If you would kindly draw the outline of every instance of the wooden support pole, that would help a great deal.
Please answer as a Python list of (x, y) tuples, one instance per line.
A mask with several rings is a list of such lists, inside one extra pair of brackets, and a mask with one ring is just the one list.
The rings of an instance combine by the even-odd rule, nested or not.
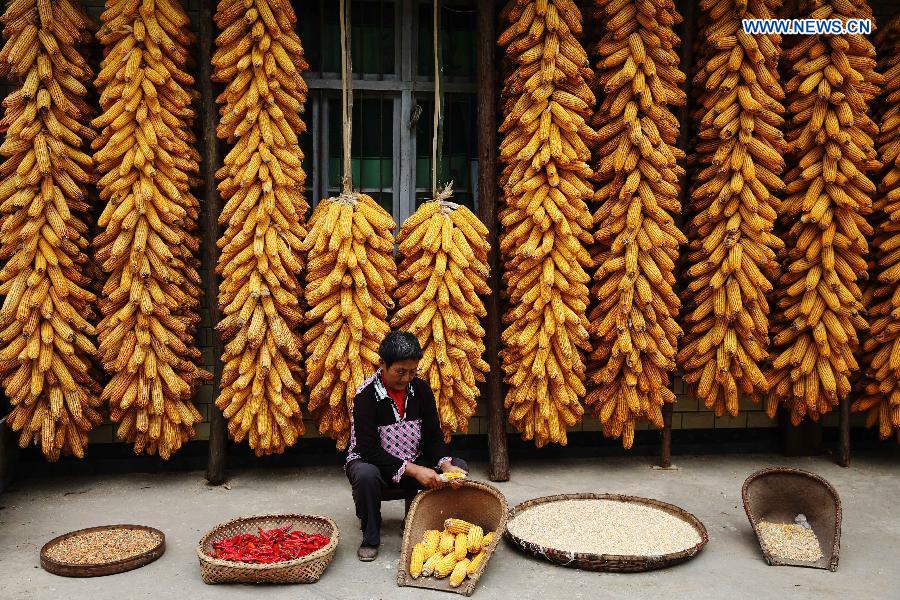
[(842, 467), (849, 467), (850, 463), (850, 402), (849, 398), (845, 398), (840, 401), (839, 443), (839, 448), (837, 460), (837, 464)]
[(509, 462), (506, 433), (506, 422), (499, 356), (500, 344), (500, 309), (498, 294), (501, 283), (499, 253), (497, 210), (497, 81), (495, 58), (496, 20), (495, 0), (480, 0), (478, 4), (477, 57), (476, 77), (478, 81), (477, 103), (478, 161), (478, 204), (479, 216), (488, 229), (488, 237), (491, 247), (489, 255), (490, 275), (489, 282), (492, 292), (486, 300), (485, 347), (490, 370), (486, 377), (486, 394), (488, 423), (489, 477), (491, 481), (505, 481), (509, 479)]
[[(216, 184), (215, 172), (221, 166), (216, 130), (217, 116), (216, 95), (213, 88), (211, 66), (211, 61), (216, 34), (213, 18), (213, 2), (202, 2), (200, 7), (198, 35), (199, 65), (198, 83), (201, 94), (202, 152), (203, 157), (202, 174), (204, 179), (203, 208), (201, 215), (201, 228), (203, 235), (204, 258), (209, 270), (205, 286), (207, 306), (213, 327), (218, 324), (220, 317), (218, 306), (218, 281), (215, 270), (219, 254), (217, 244), (219, 233), (218, 220), (221, 204)], [(227, 439), (225, 419), (222, 412), (212, 403), (209, 407), (210, 428), (206, 480), (213, 485), (219, 485), (225, 482), (226, 445)], [(213, 330), (214, 377), (213, 384), (214, 396), (219, 393), (222, 368), (221, 359), (223, 349), (219, 333)]]
[[(687, 97), (685, 105), (678, 110), (680, 125), (678, 147), (687, 153), (691, 136), (691, 77), (694, 60), (694, 42), (696, 30), (696, 8), (694, 2), (689, 1), (681, 3), (683, 23), (680, 53), (680, 69), (687, 74), (685, 86)], [(660, 467), (666, 469), (671, 467), (671, 457), (673, 405), (667, 404), (662, 407), (664, 427), (661, 434)], [(683, 211), (689, 200), (689, 186), (692, 174), (686, 173), (681, 182), (679, 201)], [(682, 280), (684, 248), (675, 267), (678, 275), (676, 286), (680, 286)], [(685, 221), (681, 214), (674, 216), (679, 228), (683, 230)], [(681, 291), (676, 287), (676, 293)]]

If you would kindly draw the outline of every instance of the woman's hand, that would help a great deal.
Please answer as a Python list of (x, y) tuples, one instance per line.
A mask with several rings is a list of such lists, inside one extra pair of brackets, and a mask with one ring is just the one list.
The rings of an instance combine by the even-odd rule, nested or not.
[(426, 489), (432, 489), (440, 486), (445, 483), (437, 472), (432, 469), (411, 463), (407, 465), (406, 473), (410, 475)]

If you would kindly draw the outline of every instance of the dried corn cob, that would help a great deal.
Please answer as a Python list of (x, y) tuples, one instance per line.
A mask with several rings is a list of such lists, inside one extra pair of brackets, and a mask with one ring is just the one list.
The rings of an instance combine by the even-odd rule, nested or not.
[(425, 545), (422, 543), (418, 543), (414, 545), (411, 555), (409, 571), (410, 576), (414, 579), (417, 579), (422, 573), (425, 560)]
[(679, 56), (673, 49), (681, 42), (671, 28), (682, 21), (671, 0), (648, 2), (632, 0), (596, 0), (592, 16), (606, 30), (596, 47), (598, 84), (604, 95), (592, 122), (600, 137), (595, 152), (598, 187), (593, 199), (599, 208), (594, 214), (596, 249), (590, 332), (594, 350), (590, 358), (591, 390), (585, 402), (602, 423), (605, 436), (621, 437), (624, 448), (631, 448), (636, 421), (645, 420), (657, 427), (663, 427), (661, 407), (676, 400), (668, 386), (681, 330), (675, 320), (681, 303), (673, 290), (675, 279), (673, 272), (679, 245), (687, 241), (671, 217), (680, 211), (678, 196), (684, 153), (675, 146), (680, 124), (669, 108), (685, 104), (685, 94), (679, 87), (686, 77), (678, 68)]
[(494, 538), (494, 532), (490, 532), (485, 534), (482, 542), (482, 548), (486, 548), (485, 549), (489, 547)]
[(396, 266), (392, 256), (394, 245), (392, 233), (395, 227), (392, 217), (372, 198), (364, 194), (350, 193), (320, 201), (309, 222), (310, 231), (301, 248), (308, 253), (306, 300), (309, 307), (306, 317), (309, 328), (303, 338), (307, 348), (308, 368), (307, 382), (310, 390), (309, 410), (317, 420), (320, 433), (332, 437), (339, 449), (345, 448), (349, 440), (353, 400), (357, 389), (374, 370), (379, 361), (378, 346), (390, 329), (386, 320), (388, 311), (393, 307), (391, 295), (396, 285)]
[(740, 0), (729, 0), (729, 11), (711, 2), (702, 4), (704, 24), (700, 35), (706, 54), (698, 64), (693, 86), (701, 90), (701, 105), (693, 120), (701, 124), (695, 142), (699, 174), (691, 194), (690, 252), (687, 257), (687, 285), (684, 292), (686, 337), (677, 356), (690, 391), (718, 415), (738, 415), (740, 393), (757, 402), (768, 390), (768, 383), (760, 367), (767, 357), (769, 304), (766, 297), (778, 275), (777, 253), (784, 245), (772, 232), (780, 204), (776, 196), (785, 190), (780, 177), (785, 165), (782, 157), (789, 149), (783, 138), (784, 92), (779, 82), (780, 36), (744, 36), (740, 25), (743, 19), (771, 19), (781, 4), (779, 0), (755, 3), (751, 8)]
[(879, 187), (874, 207), (875, 237), (872, 243), (874, 266), (871, 270), (873, 277), (865, 290), (864, 301), (870, 321), (870, 331), (863, 343), (865, 372), (860, 389), (852, 406), (853, 411), (867, 412), (867, 426), (877, 425), (881, 439), (889, 438), (900, 426), (900, 321), (900, 265), (900, 256), (896, 253), (900, 245), (900, 156), (900, 15), (879, 32), (877, 39), (880, 71), (883, 75), (885, 85), (879, 108), (881, 130), (876, 142), (879, 156), (885, 167), (878, 173)]
[(445, 555), (454, 551), (455, 547), (456, 534), (452, 533), (446, 529), (441, 532), (441, 536), (439, 542), (439, 550), (442, 555)]
[(429, 530), (424, 533), (422, 542), (425, 548), (424, 554), (426, 558), (432, 556), (438, 549), (441, 537), (441, 532), (437, 530)]
[(466, 557), (467, 553), (468, 543), (468, 538), (467, 534), (463, 533), (456, 534), (455, 544), (455, 548), (454, 553), (458, 561), (462, 560)]
[(484, 534), (483, 530), (480, 526), (474, 525), (469, 529), (467, 536), (467, 549), (469, 553), (476, 554), (481, 550), (484, 539)]
[(471, 561), (467, 558), (463, 558), (456, 563), (450, 576), (449, 583), (450, 587), (456, 587), (460, 586), (467, 576), (468, 572), (468, 567)]
[(586, 54), (579, 41), (583, 16), (572, 0), (509, 1), (500, 16), (508, 26), (497, 42), (506, 48), (506, 74), (503, 85), (500, 160), (506, 165), (500, 178), (505, 206), (498, 215), (503, 227), (499, 247), (504, 266), (503, 280), (509, 308), (504, 316), (502, 363), (509, 389), (505, 402), (510, 422), (526, 440), (533, 439), (539, 448), (549, 442), (567, 444), (566, 428), (577, 423), (584, 411), (580, 401), (585, 393), (584, 352), (589, 351), (587, 310), (590, 256), (586, 246), (592, 242), (590, 213), (585, 200), (594, 193), (588, 179), (594, 174), (587, 162), (597, 134), (587, 123), (596, 100), (588, 85), (592, 75)]
[(434, 568), (433, 575), (437, 578), (443, 578), (453, 573), (455, 567), (458, 561), (454, 552), (449, 552), (438, 561)]
[(84, 147), (96, 134), (88, 125), (91, 111), (85, 100), (92, 73), (81, 54), (81, 47), (92, 40), (90, 21), (71, 0), (60, 0), (52, 4), (33, 0), (10, 2), (1, 20), (7, 41), (0, 53), (0, 75), (21, 83), (2, 103), (6, 110), (0, 128), (6, 135), (0, 150), (5, 159), (0, 168), (0, 258), (5, 262), (0, 274), (0, 293), (5, 296), (0, 313), (0, 378), (13, 409), (7, 421), (19, 433), (19, 444), (24, 448), (32, 442), (40, 446), (45, 458), (54, 461), (63, 453), (83, 457), (89, 431), (101, 421), (96, 349), (94, 344), (97, 297), (87, 254), (88, 210), (86, 185), (94, 183), (93, 162)]
[(470, 561), (467, 567), (466, 572), (469, 576), (473, 575), (478, 569), (480, 565), (484, 560), (487, 552), (483, 549), (475, 555)]
[(443, 559), (444, 555), (439, 552), (435, 552), (427, 559), (423, 565), (421, 576), (428, 577), (432, 575), (438, 563)]
[(490, 247), (486, 240), (487, 229), (468, 208), (445, 200), (442, 194), (440, 199), (422, 204), (401, 227), (397, 237), (401, 256), (396, 294), (399, 309), (391, 321), (392, 328), (416, 334), (424, 351), (420, 369), (435, 395), (442, 429), (447, 440), (453, 432), (468, 430), (468, 421), (475, 411), (479, 384), (490, 367), (481, 357), (484, 352), (483, 336), (485, 332), (478, 320), (487, 314), (480, 295), (489, 294), (487, 255)]
[(462, 533), (467, 534), (473, 526), (473, 524), (462, 519), (454, 518), (447, 518), (444, 523), (445, 530), (455, 535)]
[(192, 78), (184, 72), (193, 36), (187, 29), (188, 19), (177, 2), (144, 0), (137, 2), (110, 2), (101, 17), (104, 24), (96, 36), (106, 51), (95, 84), (100, 94), (101, 113), (92, 123), (102, 131), (93, 144), (101, 200), (108, 202), (97, 223), (102, 230), (95, 240), (96, 258), (108, 275), (100, 304), (104, 317), (98, 325), (101, 360), (111, 378), (101, 396), (110, 406), (112, 420), (118, 423), (117, 437), (134, 445), (135, 452), (158, 453), (164, 460), (197, 434), (193, 427), (203, 419), (190, 400), (198, 386), (212, 376), (198, 366), (201, 355), (193, 340), (199, 320), (199, 240), (195, 233), (199, 203), (190, 190), (199, 184), (199, 155), (192, 130), (195, 111), (189, 106), (196, 96)]
[(300, 117), (308, 89), (301, 75), (308, 67), (299, 38), (293, 29), (297, 19), (289, 3), (264, 0), (221, 0), (215, 18), (220, 30), (213, 60), (214, 80), (228, 85), (219, 97), (221, 117), (216, 134), (233, 146), (218, 173), (220, 191), (226, 201), (218, 222), (227, 227), (218, 243), (222, 250), (216, 271), (223, 277), (218, 298), (223, 317), (217, 328), (226, 344), (223, 356), (222, 391), (215, 402), (229, 420), (229, 432), (236, 442), (246, 438), (257, 455), (280, 453), (304, 433), (301, 410), (303, 391), (302, 342), (298, 331), (303, 315), (299, 301), (304, 254), (300, 244), (306, 234), (304, 222), (308, 205), (303, 195), (306, 176), (301, 164), (304, 157), (296, 139), (306, 128)]
[[(880, 167), (873, 141), (878, 127), (868, 116), (869, 103), (878, 92), (882, 77), (875, 72), (874, 47), (863, 35), (802, 36), (783, 55), (792, 76), (786, 85), (792, 122), (786, 138), (794, 146), (786, 176), (787, 196), (783, 204), (784, 272), (777, 287), (777, 322), (772, 326), (774, 348), (772, 369), (767, 377), (771, 389), (766, 410), (773, 417), (779, 404), (785, 405), (796, 425), (806, 416), (816, 421), (850, 393), (850, 374), (859, 368), (853, 354), (858, 346), (858, 331), (867, 328), (857, 279), (866, 275), (867, 236), (873, 232), (865, 217), (870, 213), (875, 186), (866, 174)], [(820, 18), (873, 18), (867, 3), (827, 0), (820, 2), (803, 2), (799, 15)]]

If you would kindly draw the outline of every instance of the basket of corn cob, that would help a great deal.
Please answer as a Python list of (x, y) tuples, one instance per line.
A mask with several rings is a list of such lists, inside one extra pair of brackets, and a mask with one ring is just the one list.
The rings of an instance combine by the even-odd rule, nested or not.
[(453, 592), (471, 596), (505, 530), (508, 508), (507, 501), (500, 491), (485, 483), (463, 479), (457, 488), (448, 486), (425, 491), (415, 497), (407, 515), (398, 574), (398, 585)]

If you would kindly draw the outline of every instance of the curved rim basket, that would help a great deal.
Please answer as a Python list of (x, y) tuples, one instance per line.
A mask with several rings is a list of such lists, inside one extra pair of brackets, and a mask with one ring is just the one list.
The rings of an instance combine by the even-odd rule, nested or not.
[[(469, 488), (488, 493), (497, 503), (497, 515), (498, 523), (494, 529), (494, 538), (486, 550), (486, 555), (475, 572), (466, 578), (460, 586), (455, 588), (449, 586), (448, 579), (436, 579), (421, 577), (414, 580), (408, 573), (411, 552), (415, 542), (411, 534), (417, 513), (421, 508), (422, 502), (426, 503), (436, 495), (450, 493), (454, 489), (448, 485), (418, 493), (413, 500), (408, 511), (404, 530), (397, 576), (397, 586), (410, 586), (436, 590), (453, 592), (468, 596), (472, 595), (490, 560), (493, 556), (506, 529), (507, 516), (509, 511), (507, 500), (501, 491), (495, 487), (480, 481), (466, 479), (460, 481), (461, 489)], [(453, 514), (445, 514), (446, 517), (457, 516)], [(460, 515), (463, 519), (468, 515)]]
[[(842, 510), (840, 498), (836, 490), (827, 480), (815, 473), (801, 469), (789, 467), (769, 467), (754, 472), (745, 481), (742, 487), (742, 499), (744, 508), (767, 564), (774, 566), (796, 566), (836, 571), (839, 562)], [(752, 506), (751, 491), (754, 483), (773, 476), (783, 476), (803, 478), (810, 484), (820, 486), (834, 501), (833, 511), (819, 504), (815, 504), (801, 511), (811, 518), (809, 522), (816, 534), (823, 551), (823, 557), (814, 563), (783, 559), (769, 553), (761, 540), (757, 526), (760, 519), (767, 515), (755, 514)], [(808, 500), (808, 495), (802, 492), (795, 495), (801, 500)], [(823, 515), (815, 515), (824, 511), (829, 513), (827, 518)], [(831, 544), (828, 543), (827, 537), (831, 537)]]
[[(230, 582), (257, 583), (312, 583), (318, 580), (334, 556), (340, 539), (339, 529), (334, 521), (327, 516), (296, 514), (272, 514), (240, 517), (219, 524), (203, 536), (198, 543), (196, 549), (201, 568), (201, 574), (204, 582), (210, 584)], [(311, 533), (317, 533), (330, 536), (330, 542), (323, 547), (299, 559), (266, 564), (245, 563), (218, 559), (209, 555), (213, 542), (242, 533), (256, 533), (258, 528), (280, 527), (291, 523), (293, 529)]]
[[(129, 524), (119, 524), (90, 527), (66, 533), (56, 537), (44, 544), (40, 552), (40, 564), (43, 569), (55, 575), (70, 577), (91, 577), (102, 576), (120, 573), (143, 567), (161, 557), (165, 551), (165, 536), (162, 531), (148, 526)], [(50, 558), (47, 554), (48, 550), (66, 539), (83, 534), (111, 529), (127, 529), (148, 531), (159, 537), (159, 542), (154, 548), (137, 555), (119, 560), (101, 563), (77, 564), (60, 562)]]
[(506, 536), (509, 541), (527, 554), (561, 566), (594, 571), (625, 572), (640, 572), (666, 568), (686, 561), (697, 555), (709, 541), (708, 533), (703, 523), (692, 514), (674, 505), (653, 499), (617, 494), (576, 493), (555, 495), (536, 498), (520, 503), (510, 511), (509, 522), (519, 514), (536, 505), (568, 500), (609, 500), (647, 505), (667, 512), (690, 524), (700, 534), (701, 542), (689, 548), (675, 553), (643, 556), (627, 555), (598, 554), (566, 551), (542, 546), (516, 536), (507, 529)]

